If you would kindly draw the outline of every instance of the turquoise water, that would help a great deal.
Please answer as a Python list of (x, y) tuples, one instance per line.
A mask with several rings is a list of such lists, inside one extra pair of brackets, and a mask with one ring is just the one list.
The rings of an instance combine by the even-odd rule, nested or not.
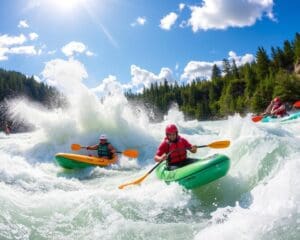
[[(183, 239), (238, 239), (300, 239), (300, 123), (299, 119), (283, 123), (252, 123), (250, 115), (244, 118), (235, 116), (223, 121), (200, 122), (196, 121), (185, 121), (182, 114), (176, 107), (171, 109), (163, 122), (154, 124), (150, 122), (147, 116), (151, 111), (141, 107), (132, 107), (122, 95), (112, 95), (100, 102), (96, 96), (81, 85), (72, 84), (76, 91), (70, 91), (68, 96), (72, 100), (69, 109), (50, 111), (23, 100), (10, 101), (11, 116), (28, 122), (36, 127), (35, 132), (9, 135), (0, 134), (0, 239), (131, 239)], [(195, 190), (185, 190), (175, 183), (168, 185), (159, 181), (153, 173), (139, 186), (131, 186), (122, 190), (117, 189), (119, 185), (143, 176), (154, 165), (153, 156), (158, 145), (164, 137), (164, 127), (171, 122), (177, 124), (181, 134), (194, 144), (203, 145), (219, 140), (231, 140), (231, 147), (224, 149), (201, 148), (193, 157), (201, 157), (218, 153), (225, 154), (231, 158), (231, 168), (225, 177)], [(89, 168), (77, 171), (65, 170), (55, 164), (54, 155), (59, 152), (71, 152), (70, 145), (75, 142), (84, 145), (94, 144), (101, 133), (106, 133), (111, 141), (119, 151), (129, 148), (139, 149), (140, 155), (138, 159), (131, 159), (121, 156), (119, 163), (108, 168)], [(94, 154), (83, 149), (81, 153)]]
[[(189, 192), (176, 184), (167, 185), (158, 180), (153, 173), (139, 186), (132, 186), (122, 190), (117, 189), (120, 184), (133, 180), (143, 175), (154, 165), (153, 156), (156, 147), (163, 137), (163, 129), (167, 122), (144, 126), (140, 125), (140, 133), (127, 140), (127, 135), (132, 129), (122, 129), (120, 135), (116, 127), (106, 131), (118, 149), (135, 148), (140, 151), (140, 156), (137, 160), (121, 157), (120, 162), (109, 168), (91, 168), (76, 171), (64, 170), (55, 164), (54, 155), (58, 152), (70, 152), (70, 143), (77, 142), (84, 144), (92, 144), (96, 139), (95, 133), (85, 130), (66, 134), (59, 131), (49, 135), (43, 128), (31, 133), (6, 135), (0, 134), (0, 152), (1, 156), (0, 173), (0, 239), (298, 239), (300, 235), (300, 182), (299, 178), (300, 166), (299, 121), (283, 125), (275, 124), (254, 124), (249, 120), (237, 116), (225, 121), (208, 122), (184, 121), (177, 118), (177, 124), (184, 136), (197, 145), (206, 144), (216, 140), (229, 139), (232, 145), (226, 149), (200, 149), (196, 155), (203, 156), (219, 152), (227, 155), (233, 160), (228, 175), (210, 184)], [(99, 132), (105, 131), (99, 127)]]

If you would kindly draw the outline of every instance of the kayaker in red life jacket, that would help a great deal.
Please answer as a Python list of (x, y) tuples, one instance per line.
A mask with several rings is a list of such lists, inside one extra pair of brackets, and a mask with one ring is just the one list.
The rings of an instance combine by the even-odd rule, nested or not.
[(287, 113), (286, 109), (285, 104), (284, 105), (279, 97), (275, 97), (271, 102), (263, 114), (264, 115), (271, 115), (277, 117), (283, 117), (283, 116), (287, 115)]
[[(166, 136), (165, 138), (158, 148), (155, 157), (154, 156), (155, 161), (159, 162), (164, 160), (168, 160), (168, 165), (169, 167), (174, 166), (180, 166), (185, 165), (185, 163), (189, 162), (189, 159), (187, 159), (187, 148), (191, 153), (195, 153), (197, 152), (197, 148), (195, 145), (191, 145), (187, 140), (179, 135), (178, 134), (178, 130), (176, 126), (177, 125), (171, 124), (167, 126), (165, 130)], [(169, 159), (167, 159), (167, 155), (171, 152), (173, 152), (169, 155)]]
[(97, 150), (98, 152), (98, 157), (109, 159), (111, 159), (116, 151), (114, 147), (107, 141), (107, 137), (105, 134), (101, 134), (100, 138), (99, 139), (99, 143), (95, 145), (89, 146), (85, 149), (90, 150)]

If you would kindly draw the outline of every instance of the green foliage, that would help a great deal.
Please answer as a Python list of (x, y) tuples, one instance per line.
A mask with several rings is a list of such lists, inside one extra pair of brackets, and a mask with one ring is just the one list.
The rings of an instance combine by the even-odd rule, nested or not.
[(0, 104), (1, 108), (0, 115), (0, 128), (3, 129), (6, 121), (13, 122), (14, 120), (8, 118), (7, 113), (7, 108), (5, 105), (5, 100), (17, 97), (25, 97), (30, 100), (38, 102), (49, 108), (60, 106), (65, 104), (65, 101), (60, 93), (54, 88), (38, 82), (32, 77), (27, 77), (19, 72), (11, 71), (7, 71), (0, 68)]
[(227, 59), (223, 59), (222, 70), (215, 64), (212, 68), (211, 81), (195, 79), (191, 84), (180, 86), (176, 85), (169, 85), (167, 81), (160, 85), (153, 83), (149, 89), (144, 89), (144, 93), (139, 94), (126, 93), (128, 100), (136, 100), (152, 104), (160, 110), (162, 114), (166, 114), (169, 107), (173, 102), (177, 103), (181, 111), (183, 111), (187, 117), (194, 118), (201, 120), (214, 119), (237, 113), (244, 114), (248, 112), (261, 112), (266, 108), (273, 97), (279, 96), (285, 101), (292, 103), (300, 99), (300, 78), (293, 73), (294, 63), (300, 63), (300, 36), (297, 32), (294, 42), (284, 41), (283, 48), (277, 47), (271, 47), (271, 59), (264, 48), (259, 47), (256, 54), (256, 61), (252, 63), (248, 63), (238, 68), (234, 60), (230, 63)]

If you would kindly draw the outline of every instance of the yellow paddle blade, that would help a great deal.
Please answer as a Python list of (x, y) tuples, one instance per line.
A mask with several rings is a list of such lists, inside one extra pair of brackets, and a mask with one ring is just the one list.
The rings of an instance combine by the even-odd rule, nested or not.
[(141, 183), (149, 174), (148, 172), (147, 174), (146, 174), (143, 176), (131, 182), (123, 184), (118, 187), (120, 189), (122, 189), (127, 186), (132, 185), (136, 185)]
[(133, 149), (127, 149), (123, 151), (122, 154), (130, 158), (137, 158), (139, 154), (139, 152), (137, 150)]
[(81, 149), (81, 145), (79, 144), (73, 144), (72, 143), (71, 148), (73, 151), (77, 151)]
[(229, 146), (230, 145), (230, 141), (226, 140), (222, 141), (220, 141), (214, 142), (210, 144), (207, 145), (208, 147), (213, 148), (225, 148)]

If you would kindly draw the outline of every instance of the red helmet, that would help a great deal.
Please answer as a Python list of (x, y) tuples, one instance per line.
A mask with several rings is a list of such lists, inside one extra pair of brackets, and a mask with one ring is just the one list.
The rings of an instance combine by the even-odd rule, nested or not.
[(178, 130), (175, 124), (169, 124), (166, 128), (165, 130), (166, 134), (178, 133)]
[(278, 97), (276, 97), (272, 100), (276, 103), (281, 103), (281, 99)]

